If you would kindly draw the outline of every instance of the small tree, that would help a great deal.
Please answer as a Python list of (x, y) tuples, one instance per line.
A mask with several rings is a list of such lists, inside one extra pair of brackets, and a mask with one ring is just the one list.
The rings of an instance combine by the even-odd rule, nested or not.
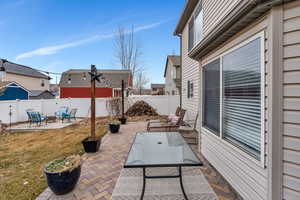
[(126, 31), (123, 26), (119, 26), (118, 30), (115, 37), (115, 57), (118, 61), (122, 68), (123, 69), (131, 70), (133, 78), (135, 78), (136, 73), (140, 71), (141, 69), (140, 65), (142, 53), (142, 49), (141, 46), (136, 40), (134, 35), (135, 31), (133, 25), (130, 31)]
[(139, 89), (139, 93), (141, 96), (142, 92), (142, 88), (143, 90), (148, 83), (149, 83), (149, 79), (146, 77), (145, 72), (146, 71), (142, 70), (138, 72), (135, 78), (135, 88), (138, 89)]

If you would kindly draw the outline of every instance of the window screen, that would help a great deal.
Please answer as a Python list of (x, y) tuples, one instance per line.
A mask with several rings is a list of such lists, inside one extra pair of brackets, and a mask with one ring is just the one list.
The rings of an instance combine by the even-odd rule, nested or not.
[(260, 37), (259, 39), (254, 40), (246, 45), (228, 54), (223, 57), (223, 86), (224, 90), (223, 101), (223, 137), (237, 144), (259, 158), (261, 139), (261, 58)]
[(204, 66), (204, 98), (204, 106), (203, 111), (204, 109), (204, 115), (203, 126), (211, 130), (217, 135), (219, 135), (220, 129), (220, 59), (218, 59)]

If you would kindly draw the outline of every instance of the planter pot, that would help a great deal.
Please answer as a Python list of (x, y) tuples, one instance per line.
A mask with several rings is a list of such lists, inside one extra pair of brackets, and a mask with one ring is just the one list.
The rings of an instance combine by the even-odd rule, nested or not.
[(118, 124), (109, 124), (109, 128), (111, 133), (118, 133), (120, 128), (120, 125)]
[(82, 143), (84, 147), (85, 152), (88, 153), (94, 153), (98, 151), (100, 147), (101, 142), (101, 138), (94, 138), (89, 137), (85, 138), (82, 142)]
[(44, 170), (45, 176), (46, 174), (47, 183), (50, 189), (57, 195), (61, 195), (66, 194), (74, 189), (79, 179), (81, 171), (81, 165), (79, 165), (79, 166), (71, 171), (59, 172), (61, 173), (48, 172), (45, 168)]
[(126, 124), (127, 120), (127, 118), (123, 117), (125, 118), (119, 118), (119, 122), (120, 121), (122, 125)]

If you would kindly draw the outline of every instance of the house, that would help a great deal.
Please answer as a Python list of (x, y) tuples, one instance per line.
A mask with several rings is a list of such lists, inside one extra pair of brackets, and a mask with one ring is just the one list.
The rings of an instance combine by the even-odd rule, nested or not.
[(167, 60), (166, 62), (164, 75), (165, 79), (165, 94), (168, 95), (178, 95), (180, 94), (181, 82), (181, 75), (180, 60), (180, 56), (176, 56), (172, 55), (173, 56), (167, 56)]
[(12, 81), (16, 82), (24, 87), (29, 90), (49, 90), (49, 83), (51, 78), (37, 70), (30, 67), (18, 64), (2, 59), (0, 59), (0, 81)]
[(164, 95), (165, 93), (165, 84), (151, 84), (151, 94), (154, 95)]
[(31, 90), (29, 95), (29, 99), (54, 99), (55, 97), (55, 95), (51, 92), (47, 90)]
[(22, 100), (28, 100), (29, 96), (29, 91), (25, 88), (19, 84), (15, 82), (9, 81), (4, 82), (0, 81), (0, 101), (15, 100), (17, 99)]
[(300, 1), (234, 0), (225, 0), (221, 1), (213, 0), (187, 0), (174, 34), (180, 37), (181, 46), (182, 88), (182, 107), (188, 110), (187, 117), (192, 118), (196, 113), (200, 113), (199, 126), (197, 127), (201, 141), (198, 149), (203, 155), (222, 175), (244, 199), (267, 200), (295, 200), (300, 199), (300, 57)]
[(130, 91), (130, 95), (151, 95), (152, 90), (150, 89), (135, 89), (137, 88), (133, 89)]
[(60, 89), (59, 84), (50, 84), (50, 88), (49, 91), (53, 94), (54, 94), (56, 98), (59, 98), (60, 94)]
[[(63, 73), (61, 77), (60, 84), (60, 98), (91, 98), (91, 81), (89, 73), (88, 74), (89, 70), (76, 69), (72, 69)], [(130, 70), (98, 70), (98, 74), (99, 73), (103, 74), (102, 78), (100, 82), (96, 82), (96, 98), (116, 97), (120, 97), (122, 93), (121, 94), (122, 80), (126, 81), (125, 82), (125, 89), (128, 91), (132, 86), (132, 75)]]

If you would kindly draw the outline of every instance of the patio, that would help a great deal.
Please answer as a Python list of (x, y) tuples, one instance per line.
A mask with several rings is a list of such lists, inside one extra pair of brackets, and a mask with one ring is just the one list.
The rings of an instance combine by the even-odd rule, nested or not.
[[(62, 196), (57, 196), (52, 193), (48, 187), (37, 199), (40, 200), (52, 200), (63, 199), (72, 200), (85, 199), (94, 200), (92, 199), (106, 200), (111, 199), (115, 187), (121, 172), (123, 168), (123, 164), (126, 158), (136, 132), (142, 131), (146, 131), (146, 122), (131, 122), (121, 127), (120, 134), (106, 134), (102, 140), (101, 148), (99, 152), (95, 154), (86, 154), (82, 156), (83, 161), (81, 177), (79, 182), (74, 190), (69, 194)], [(200, 167), (202, 173), (218, 198), (223, 200), (240, 199), (239, 195), (233, 190), (230, 186), (198, 152), (198, 155), (204, 163), (204, 166)], [(193, 145), (192, 148), (197, 153), (197, 146)], [(157, 199), (161, 199), (158, 196)]]
[(64, 128), (76, 123), (80, 122), (82, 120), (78, 120), (79, 119), (75, 120), (70, 120), (72, 121), (65, 120), (65, 122), (61, 122), (61, 120), (55, 120), (55, 122), (48, 122), (47, 124), (43, 122), (41, 125), (36, 125), (35, 123), (30, 125), (30, 123), (21, 123), (16, 125), (10, 126), (12, 127), (7, 129), (7, 130), (14, 131), (33, 131), (42, 130), (59, 129)]

